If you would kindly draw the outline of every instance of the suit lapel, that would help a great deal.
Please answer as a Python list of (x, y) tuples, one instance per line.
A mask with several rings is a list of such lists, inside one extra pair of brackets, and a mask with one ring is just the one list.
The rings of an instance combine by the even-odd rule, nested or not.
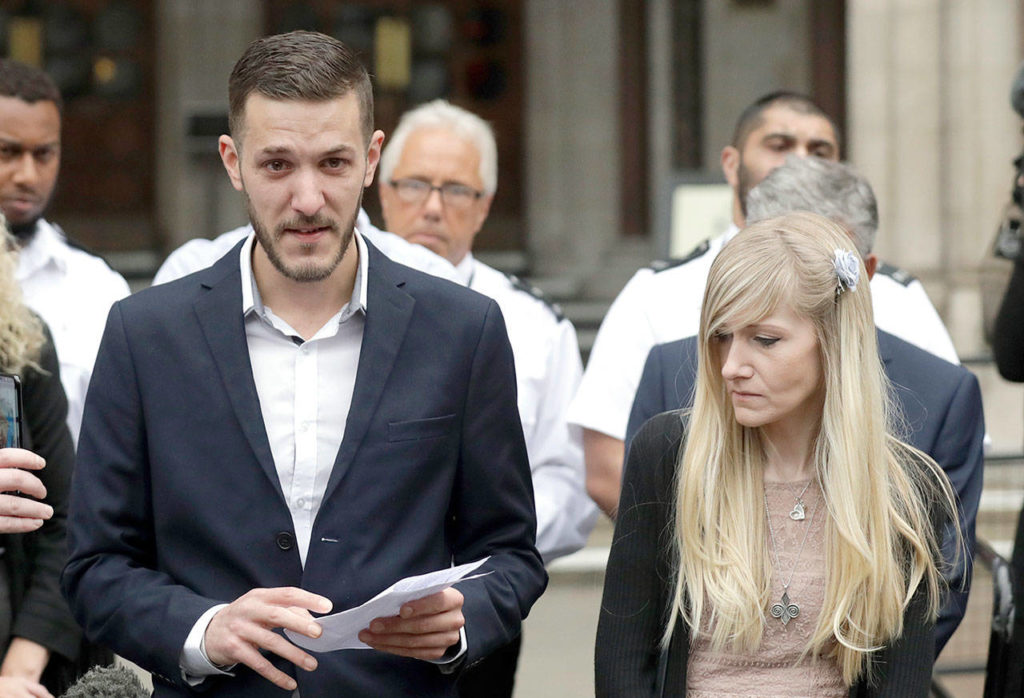
[(242, 430), (261, 468), (281, 495), (281, 488), (265, 428), (248, 352), (242, 309), (241, 278), (238, 264), (240, 244), (216, 264), (202, 280), (203, 286), (209, 290), (195, 302), (194, 309), (211, 353), (221, 375), (224, 387)]
[(390, 261), (367, 241), (369, 260), (367, 287), (367, 313), (352, 399), (343, 439), (324, 494), (324, 500), (331, 496), (350, 466), (380, 405), (381, 398), (412, 316), (415, 300), (403, 290), (402, 267)]

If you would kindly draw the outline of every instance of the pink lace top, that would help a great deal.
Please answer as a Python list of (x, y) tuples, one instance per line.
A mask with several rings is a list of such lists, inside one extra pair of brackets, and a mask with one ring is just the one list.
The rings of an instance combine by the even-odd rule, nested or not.
[[(848, 696), (848, 690), (834, 661), (827, 659), (800, 658), (817, 621), (824, 599), (824, 526), (826, 515), (819, 485), (812, 483), (803, 495), (806, 519), (799, 521), (789, 516), (806, 481), (798, 483), (765, 483), (768, 508), (778, 548), (779, 566), (775, 565), (770, 540), (766, 540), (773, 563), (771, 604), (780, 603), (784, 584), (794, 569), (789, 587), (789, 602), (799, 606), (799, 613), (785, 625), (766, 610), (766, 625), (761, 646), (752, 654), (737, 655), (727, 651), (712, 652), (709, 635), (702, 633), (690, 647), (687, 674), (687, 695), (691, 698), (798, 697)], [(807, 540), (800, 555), (801, 544), (808, 526)]]

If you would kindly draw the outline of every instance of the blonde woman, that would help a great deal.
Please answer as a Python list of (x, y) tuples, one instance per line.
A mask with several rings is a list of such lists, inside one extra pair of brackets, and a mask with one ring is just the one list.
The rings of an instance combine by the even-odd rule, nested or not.
[(693, 410), (661, 414), (648, 422), (633, 441), (624, 478), (621, 505), (608, 565), (596, 647), (597, 696), (926, 696), (930, 683), (935, 615), (941, 599), (937, 535), (954, 510), (951, 491), (941, 470), (926, 455), (894, 439), (883, 371), (878, 357), (866, 271), (848, 236), (837, 224), (814, 214), (798, 213), (753, 224), (728, 243), (712, 265), (702, 308)]
[[(67, 401), (61, 383), (56, 355), (49, 334), (42, 321), (25, 306), (15, 276), (16, 260), (10, 245), (5, 223), (0, 215), (0, 371), (20, 375), (23, 387), (23, 449), (1, 448), (0, 455), (0, 597), (0, 698), (27, 696), (46, 698), (61, 691), (74, 680), (81, 655), (80, 632), (59, 590), (59, 576), (66, 557), (66, 531), (67, 499), (75, 451), (66, 425)], [(40, 501), (14, 495), (15, 489)]]

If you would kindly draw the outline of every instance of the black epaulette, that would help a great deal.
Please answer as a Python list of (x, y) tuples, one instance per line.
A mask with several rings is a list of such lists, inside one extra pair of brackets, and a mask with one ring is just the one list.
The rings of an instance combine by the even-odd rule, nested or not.
[(875, 272), (891, 278), (902, 286), (907, 287), (917, 279), (907, 271), (882, 261)]
[(680, 266), (700, 257), (708, 252), (710, 245), (708, 240), (704, 240), (683, 257), (664, 260), (656, 260), (647, 266), (651, 269), (656, 273)]
[(565, 317), (560, 306), (548, 298), (541, 289), (525, 281), (516, 275), (509, 273), (504, 273), (510, 282), (515, 289), (526, 293), (545, 304), (552, 312), (555, 316), (557, 321), (561, 322)]

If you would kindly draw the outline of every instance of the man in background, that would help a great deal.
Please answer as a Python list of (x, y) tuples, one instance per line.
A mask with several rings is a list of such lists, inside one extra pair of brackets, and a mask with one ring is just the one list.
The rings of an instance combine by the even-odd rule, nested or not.
[(53, 195), (59, 171), (61, 152), (61, 119), (63, 104), (59, 90), (49, 76), (39, 69), (8, 59), (0, 59), (0, 207), (21, 251), (17, 274), (27, 305), (40, 315), (50, 328), (59, 360), (61, 380), (68, 398), (68, 423), (73, 439), (77, 442), (86, 392), (108, 312), (112, 303), (130, 294), (127, 282), (101, 259), (75, 246), (59, 227), (43, 217)]
[[(546, 301), (541, 292), (515, 277), (501, 273), (472, 256), (473, 243), (485, 223), (497, 185), (497, 146), (492, 128), (478, 116), (439, 99), (405, 112), (381, 156), (379, 190), (386, 229), (429, 249), (455, 265), (456, 281), (497, 301), (504, 317), (515, 358), (518, 406), (528, 449), (537, 514), (537, 547), (546, 563), (583, 547), (598, 515), (586, 492), (580, 430), (567, 424), (566, 411), (578, 384), (582, 367), (575, 329), (556, 306)], [(460, 696), (511, 696), (521, 639), (517, 639), (465, 673), (459, 684)]]
[[(627, 420), (646, 357), (653, 346), (696, 334), (705, 284), (711, 262), (725, 243), (745, 224), (745, 195), (789, 155), (839, 160), (840, 150), (835, 125), (824, 112), (806, 96), (790, 92), (774, 92), (754, 101), (739, 117), (731, 144), (722, 149), (721, 167), (733, 191), (733, 224), (721, 235), (704, 242), (683, 259), (657, 264), (637, 272), (616, 298), (600, 326), (579, 390), (570, 406), (569, 421), (583, 427), (588, 491), (605, 513), (614, 519), (618, 503)], [(906, 272), (881, 262), (871, 284), (878, 327), (950, 361), (958, 362), (952, 341), (920, 283)]]

